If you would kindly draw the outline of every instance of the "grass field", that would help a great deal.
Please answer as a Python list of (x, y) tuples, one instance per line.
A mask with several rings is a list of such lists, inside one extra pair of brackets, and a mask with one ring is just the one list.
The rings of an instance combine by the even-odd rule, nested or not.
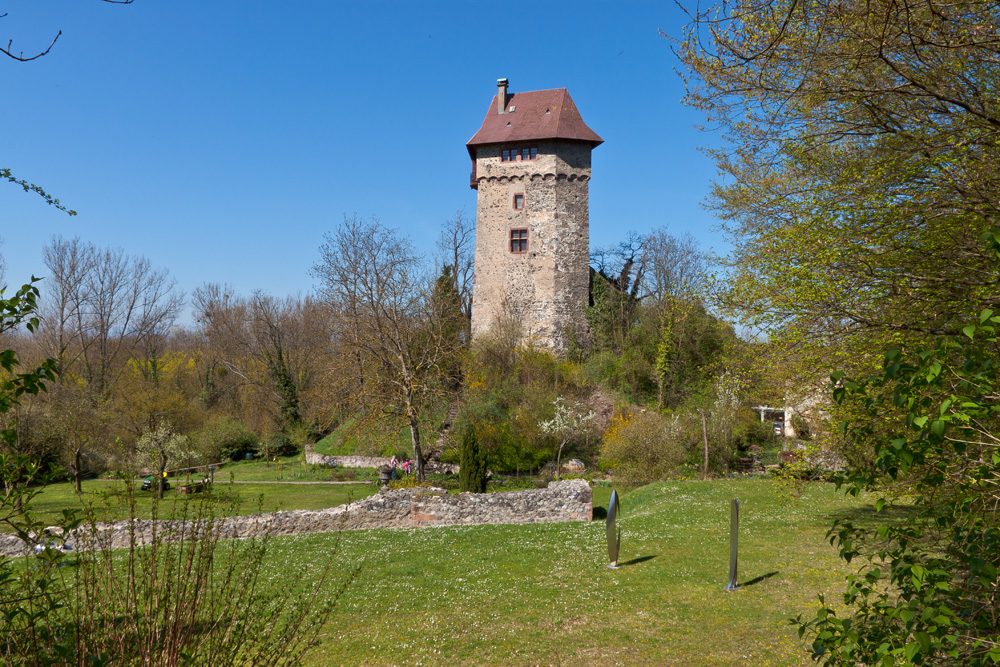
[[(611, 489), (594, 488), (595, 522), (575, 523), (378, 530), (273, 538), (265, 567), (266, 587), (278, 591), (310, 585), (332, 552), (334, 579), (329, 596), (358, 564), (361, 569), (339, 602), (332, 621), (321, 632), (321, 644), (307, 656), (307, 665), (456, 665), (595, 665), (788, 666), (813, 664), (789, 619), (799, 614), (812, 616), (818, 592), (835, 602), (848, 570), (824, 538), (833, 517), (847, 515), (863, 520), (872, 512), (864, 503), (837, 494), (829, 484), (811, 484), (795, 504), (783, 504), (774, 485), (766, 480), (664, 481), (623, 495), (621, 569), (608, 571), (603, 519)], [(264, 510), (327, 507), (372, 494), (375, 485), (291, 485), (237, 484), (231, 488), (244, 499), (245, 511), (255, 511), (261, 492), (265, 498)], [(727, 593), (729, 501), (737, 496), (742, 502), (739, 591)], [(36, 510), (52, 513), (76, 500), (69, 483), (47, 487), (35, 502)], [(116, 496), (107, 492), (123, 482), (89, 481), (85, 486), (87, 499), (114, 504)], [(169, 493), (163, 513), (185, 497)], [(268, 468), (248, 464), (247, 473), (264, 476)]]
[[(670, 482), (644, 487), (622, 497), (622, 568), (608, 571), (603, 522), (344, 532), (334, 563), (340, 577), (359, 562), (363, 568), (340, 602), (331, 625), (323, 630), (323, 644), (308, 656), (309, 665), (619, 665), (764, 666), (812, 664), (788, 619), (800, 613), (811, 617), (818, 592), (835, 601), (847, 570), (823, 537), (833, 517), (840, 513), (864, 514), (867, 509), (824, 484), (810, 485), (797, 503), (783, 506), (769, 481)], [(335, 534), (274, 540), (268, 574), (274, 585), (312, 575), (336, 541)], [(727, 580), (729, 500), (737, 496), (742, 504), (740, 591), (730, 593), (722, 589)], [(597, 489), (596, 503), (606, 506), (609, 489)]]
[[(369, 496), (378, 491), (376, 484), (324, 485), (247, 484), (232, 484), (231, 491), (239, 503), (239, 514), (296, 509), (319, 509), (333, 507)], [(64, 508), (80, 509), (86, 502), (99, 509), (98, 515), (103, 520), (128, 518), (124, 481), (88, 480), (83, 483), (83, 496), (78, 496), (72, 483), (49, 484), (32, 501), (33, 515), (45, 523), (55, 523)], [(198, 502), (197, 497), (178, 494), (172, 489), (166, 492), (157, 514), (162, 517), (168, 517), (177, 503)], [(135, 491), (137, 515), (141, 518), (149, 518), (153, 493)], [(230, 486), (217, 477), (215, 493), (227, 492)], [(172, 485), (184, 482), (172, 479)]]

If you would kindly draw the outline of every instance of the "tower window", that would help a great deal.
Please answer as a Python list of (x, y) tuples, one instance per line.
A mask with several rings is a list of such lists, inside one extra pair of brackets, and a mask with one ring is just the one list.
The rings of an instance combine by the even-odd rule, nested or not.
[(523, 193), (518, 193), (513, 196), (513, 208), (516, 210), (522, 210), (524, 207), (524, 197)]
[(510, 252), (519, 254), (522, 253), (526, 253), (528, 249), (528, 231), (525, 227), (524, 229), (510, 229)]
[(524, 147), (522, 148), (505, 148), (501, 150), (501, 161), (504, 162), (520, 160), (533, 160), (537, 159), (538, 153), (538, 147)]

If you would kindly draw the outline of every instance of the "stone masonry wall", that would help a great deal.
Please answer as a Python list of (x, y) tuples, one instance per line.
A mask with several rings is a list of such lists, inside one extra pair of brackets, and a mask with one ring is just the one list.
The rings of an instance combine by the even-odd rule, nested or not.
[[(444, 489), (428, 488), (404, 489), (383, 492), (348, 505), (315, 511), (300, 510), (227, 518), (217, 524), (222, 538), (237, 539), (263, 535), (287, 535), (375, 528), (398, 528), (482, 524), (513, 524), (582, 521), (592, 520), (592, 490), (584, 479), (549, 483), (548, 488), (504, 493), (450, 495)], [(191, 521), (137, 520), (99, 524), (95, 530), (77, 529), (67, 538), (67, 545), (76, 550), (92, 548), (97, 544), (115, 549), (128, 547), (132, 534), (138, 545), (150, 544), (155, 535), (166, 540), (176, 539), (200, 529), (202, 525)], [(29, 548), (14, 536), (0, 536), (0, 555), (13, 556), (23, 553)]]
[[(391, 459), (386, 457), (371, 457), (347, 455), (343, 456), (317, 454), (310, 445), (306, 445), (305, 450), (305, 463), (329, 467), (372, 468), (378, 468), (384, 465), (390, 465)], [(448, 474), (459, 474), (459, 465), (436, 462), (425, 462), (425, 471), (430, 472)]]
[[(501, 162), (499, 146), (483, 146), (478, 149), (476, 170), (478, 188), (472, 330), (473, 336), (487, 332), (498, 318), (508, 316), (519, 322), (525, 339), (563, 353), (568, 347), (568, 331), (573, 330), (583, 340), (589, 336), (584, 314), (589, 286), (589, 180), (591, 175), (590, 146), (580, 142), (539, 141), (537, 160)], [(528, 228), (528, 252), (521, 254), (510, 253), (510, 229)], [(523, 210), (513, 209), (515, 194), (524, 194)]]

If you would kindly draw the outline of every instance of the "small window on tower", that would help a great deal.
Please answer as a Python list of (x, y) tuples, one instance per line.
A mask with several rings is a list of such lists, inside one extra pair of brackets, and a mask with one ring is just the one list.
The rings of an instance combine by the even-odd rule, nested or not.
[(517, 159), (517, 151), (509, 149), (503, 149), (501, 157), (503, 162), (511, 161)]
[(510, 229), (510, 253), (526, 253), (528, 249), (528, 229)]
[(514, 194), (513, 201), (513, 208), (516, 210), (522, 210), (524, 207), (524, 196), (522, 193)]
[(527, 147), (522, 149), (521, 154), (521, 160), (532, 160), (537, 159), (537, 154), (538, 150), (537, 147)]

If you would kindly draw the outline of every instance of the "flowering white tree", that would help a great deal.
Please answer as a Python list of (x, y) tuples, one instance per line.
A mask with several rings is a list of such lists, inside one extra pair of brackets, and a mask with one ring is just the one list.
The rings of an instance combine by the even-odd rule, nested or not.
[(188, 457), (190, 453), (188, 436), (173, 432), (169, 424), (162, 423), (154, 430), (146, 430), (136, 443), (136, 449), (139, 455), (150, 462), (152, 469), (158, 468), (157, 480), (158, 484), (158, 498), (162, 499), (164, 490), (164, 475), (168, 460), (176, 460)]
[(543, 422), (539, 425), (542, 432), (554, 436), (560, 440), (556, 463), (557, 479), (561, 479), (561, 454), (566, 443), (572, 438), (585, 430), (587, 423), (593, 419), (595, 415), (594, 411), (586, 412), (586, 406), (578, 402), (571, 406), (567, 405), (563, 396), (559, 396), (553, 402), (555, 413), (553, 419)]

